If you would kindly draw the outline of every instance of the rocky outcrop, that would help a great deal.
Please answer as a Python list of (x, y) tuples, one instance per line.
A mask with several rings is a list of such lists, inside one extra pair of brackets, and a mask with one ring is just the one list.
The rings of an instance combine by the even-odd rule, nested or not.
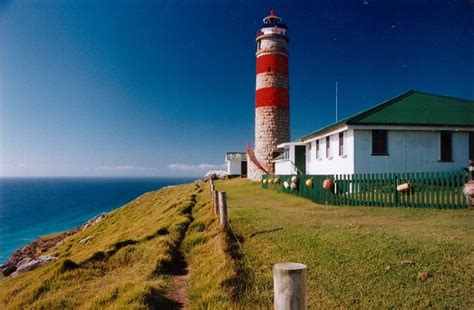
[(10, 275), (13, 277), (21, 273), (29, 271), (35, 269), (44, 264), (52, 260), (54, 260), (57, 258), (51, 255), (46, 255), (44, 256), (40, 256), (36, 258), (32, 259), (26, 258), (19, 262), (17, 266), (16, 265), (16, 270)]
[(211, 180), (220, 179), (224, 179), (228, 177), (227, 171), (215, 170), (211, 170), (213, 171), (208, 171), (205, 176), (205, 179), (213, 179)]
[(94, 217), (78, 227), (80, 230), (84, 230), (91, 226), (95, 225), (96, 224), (105, 218), (108, 214), (109, 213), (103, 213)]
[(107, 213), (102, 213), (92, 218), (86, 222), (68, 231), (48, 237), (39, 237), (28, 244), (15, 251), (10, 258), (4, 264), (0, 266), (0, 270), (4, 276), (13, 276), (19, 273), (32, 270), (54, 259), (54, 256), (48, 255), (40, 256), (54, 246), (62, 243), (64, 239), (80, 231), (82, 231), (99, 222), (107, 216)]

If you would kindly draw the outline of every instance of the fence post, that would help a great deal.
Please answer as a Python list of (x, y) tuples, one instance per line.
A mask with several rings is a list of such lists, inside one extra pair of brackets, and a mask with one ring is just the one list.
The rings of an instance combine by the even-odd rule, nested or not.
[(215, 189), (214, 184), (212, 179), (210, 179), (210, 188), (211, 194)]
[(218, 215), (219, 213), (219, 205), (218, 198), (219, 192), (215, 190), (212, 192), (213, 206), (213, 210), (215, 215)]
[(397, 207), (399, 203), (398, 198), (398, 192), (397, 188), (398, 184), (398, 177), (395, 173), (394, 177), (394, 181), (393, 179), (394, 185), (394, 203), (395, 207)]
[(219, 192), (218, 195), (218, 202), (219, 208), (220, 222), (223, 227), (227, 228), (228, 224), (227, 209), (227, 203), (226, 192)]
[(279, 263), (274, 265), (274, 310), (300, 310), (307, 309), (306, 300), (306, 276), (307, 268), (305, 264), (288, 262), (286, 263)]

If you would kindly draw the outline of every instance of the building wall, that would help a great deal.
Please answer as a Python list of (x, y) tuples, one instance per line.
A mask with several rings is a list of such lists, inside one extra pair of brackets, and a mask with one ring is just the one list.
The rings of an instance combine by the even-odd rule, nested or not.
[(289, 124), (289, 109), (272, 106), (264, 106), (256, 109), (255, 126), (255, 156), (268, 172), (273, 172), (273, 152), (277, 149), (277, 145), (283, 142), (286, 142), (290, 140)]
[(234, 160), (230, 160), (228, 161), (227, 162), (227, 174), (230, 175), (241, 175), (241, 161)]
[(337, 131), (330, 133), (330, 156), (326, 157), (326, 136), (322, 136), (319, 140), (320, 153), (319, 158), (316, 158), (316, 141), (312, 141), (306, 144), (306, 173), (314, 175), (337, 174), (350, 174), (354, 173), (354, 129), (343, 130), (344, 134), (344, 155), (340, 156), (339, 153), (339, 131)]
[(247, 178), (254, 181), (258, 181), (261, 180), (264, 173), (261, 169), (259, 169), (250, 159), (248, 162), (248, 167)]
[(440, 131), (404, 131), (388, 130), (388, 156), (372, 156), (371, 135), (371, 130), (363, 130), (355, 129), (354, 133), (355, 148), (354, 153), (355, 157), (355, 168), (354, 173), (376, 173), (399, 172), (425, 172), (458, 171), (467, 166), (468, 158), (468, 136), (467, 132), (453, 132), (452, 137), (452, 151), (453, 162), (439, 162), (440, 156)]
[(295, 166), (291, 163), (293, 162), (294, 164), (295, 160), (295, 146), (291, 146), (287, 149), (289, 149), (289, 158), (287, 159), (283, 159), (275, 161), (275, 174), (278, 175), (289, 175), (296, 174), (296, 171)]
[(291, 175), (296, 174), (296, 170), (289, 160), (279, 160), (275, 162), (275, 174), (278, 175)]

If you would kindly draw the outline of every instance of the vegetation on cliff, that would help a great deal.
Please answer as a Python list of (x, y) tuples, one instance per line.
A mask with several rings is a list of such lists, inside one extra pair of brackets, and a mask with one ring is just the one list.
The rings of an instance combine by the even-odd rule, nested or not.
[[(167, 275), (172, 273), (176, 250), (179, 246), (186, 230), (192, 220), (191, 211), (195, 203), (195, 194), (198, 188), (194, 185), (177, 186), (145, 194), (113, 212), (98, 224), (65, 239), (63, 243), (50, 249), (49, 254), (53, 254), (58, 259), (37, 269), (12, 278), (6, 278), (0, 281), (0, 308), (19, 309), (30, 308), (93, 308), (106, 307), (155, 308), (171, 302), (165, 298), (167, 287)], [(88, 237), (87, 242), (79, 242)]]

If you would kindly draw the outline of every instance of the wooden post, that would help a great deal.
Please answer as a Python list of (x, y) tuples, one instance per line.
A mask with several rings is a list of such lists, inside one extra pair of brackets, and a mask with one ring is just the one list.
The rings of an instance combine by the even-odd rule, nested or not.
[(220, 220), (221, 226), (226, 227), (228, 226), (227, 207), (227, 203), (226, 192), (219, 192), (218, 195), (218, 200), (219, 210)]
[(211, 178), (210, 181), (210, 189), (212, 193), (214, 190), (214, 184)]
[(219, 204), (218, 199), (219, 193), (218, 191), (214, 191), (213, 198), (214, 214), (217, 215), (219, 214)]
[(306, 300), (306, 276), (307, 268), (305, 264), (288, 262), (286, 263), (279, 263), (274, 265), (274, 310), (300, 310), (307, 309)]

